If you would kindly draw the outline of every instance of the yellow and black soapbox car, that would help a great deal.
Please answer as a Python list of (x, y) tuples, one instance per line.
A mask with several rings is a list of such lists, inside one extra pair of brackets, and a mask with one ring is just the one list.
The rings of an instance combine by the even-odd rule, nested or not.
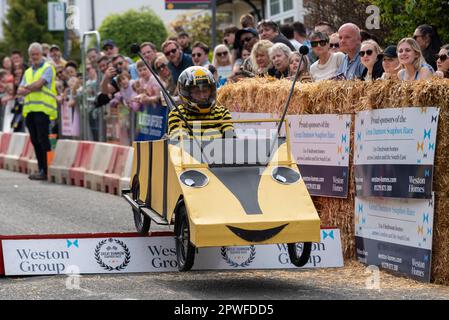
[[(288, 126), (287, 124), (285, 137), (236, 137), (229, 139), (200, 140), (180, 138), (176, 140), (166, 139), (133, 143), (134, 154), (130, 190), (123, 190), (123, 196), (132, 206), (136, 228), (142, 234), (148, 233), (152, 221), (157, 224), (174, 225), (177, 258), (179, 271), (187, 271), (193, 266), (196, 248), (287, 243), (291, 262), (297, 266), (304, 266), (309, 260), (312, 242), (320, 242), (320, 219), (291, 153)], [(277, 122), (281, 120), (230, 120), (234, 123), (261, 122)]]

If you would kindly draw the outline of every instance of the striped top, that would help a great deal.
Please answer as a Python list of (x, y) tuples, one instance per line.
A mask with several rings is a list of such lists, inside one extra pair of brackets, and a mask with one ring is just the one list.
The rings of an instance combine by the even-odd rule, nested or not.
[[(233, 123), (211, 124), (192, 123), (191, 126), (195, 136), (201, 136), (202, 139), (222, 138), (225, 132), (234, 130)], [(223, 106), (214, 106), (208, 114), (202, 114), (192, 113), (185, 109), (182, 104), (179, 109), (187, 120), (188, 121), (199, 121), (204, 120), (208, 121), (213, 120), (232, 120), (232, 117), (229, 111)], [(169, 113), (168, 128), (168, 134), (172, 138), (180, 135), (180, 128), (185, 135), (188, 135), (188, 130), (184, 122), (175, 108)]]

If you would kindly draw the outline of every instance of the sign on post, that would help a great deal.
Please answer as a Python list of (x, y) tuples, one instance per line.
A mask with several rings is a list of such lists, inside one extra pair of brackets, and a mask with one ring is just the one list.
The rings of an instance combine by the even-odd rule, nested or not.
[(428, 107), (424, 108), (404, 108), (382, 109), (359, 112), (356, 116), (354, 162), (356, 186), (356, 195), (360, 197), (381, 197), (430, 199), (432, 195), (432, 187), (433, 171), (439, 113), (439, 108)]
[(302, 176), (311, 195), (318, 196), (346, 198), (348, 191), (350, 144), (351, 115), (344, 115), (324, 114), (322, 115), (296, 115), (288, 117), (291, 128), (290, 132), (292, 147), (292, 151)]
[(51, 31), (64, 31), (65, 29), (65, 3), (59, 2), (48, 2), (48, 30)]
[(165, 8), (168, 10), (174, 10), (179, 9), (183, 10), (190, 9), (199, 10), (210, 9), (211, 7), (211, 1), (209, 0), (165, 0)]
[(434, 197), (428, 200), (414, 199), (368, 198), (355, 197), (355, 229), (357, 256), (359, 262), (369, 265), (375, 265), (387, 270), (406, 275), (414, 279), (425, 282), (430, 282), (432, 249), (434, 206)]

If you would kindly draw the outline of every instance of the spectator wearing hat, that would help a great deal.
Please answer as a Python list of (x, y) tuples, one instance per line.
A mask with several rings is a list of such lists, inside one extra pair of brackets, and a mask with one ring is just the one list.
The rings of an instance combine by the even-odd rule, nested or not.
[(56, 67), (60, 66), (65, 67), (65, 66), (67, 63), (67, 61), (62, 58), (62, 54), (59, 46), (55, 44), (53, 44), (50, 48), (50, 53), (49, 53), (52, 60), (52, 64)]
[(111, 59), (113, 57), (119, 54), (119, 49), (116, 45), (114, 41), (110, 39), (108, 39), (103, 42), (102, 50), (107, 57)]
[(168, 60), (169, 61), (168, 68), (170, 69), (172, 76), (174, 82), (177, 83), (179, 76), (183, 71), (189, 67), (193, 66), (193, 62), (191, 56), (183, 52), (181, 47), (178, 42), (172, 40), (168, 40), (163, 43), (161, 47), (162, 51)]
[(256, 29), (248, 28), (244, 28), (239, 30), (238, 30), (235, 36), (234, 48), (236, 49), (234, 60), (234, 70), (239, 69), (242, 65), (244, 61), (242, 58), (242, 52), (245, 47), (250, 53), (255, 43), (259, 42), (259, 35)]
[(182, 32), (178, 34), (177, 41), (179, 44), (183, 52), (183, 53), (191, 55), (192, 51), (192, 50), (190, 47), (190, 38), (189, 34), (185, 32)]
[(295, 48), (289, 40), (282, 34), (280, 32), (279, 26), (274, 21), (270, 20), (261, 20), (257, 26), (257, 30), (259, 34), (261, 40), (268, 40), (274, 43), (274, 44), (278, 43), (282, 43), (289, 47), (291, 51), (295, 51)]
[(401, 67), (399, 62), (397, 53), (397, 49), (395, 45), (390, 45), (385, 48), (385, 49), (383, 53), (382, 65), (384, 69), (384, 72), (381, 78), (383, 80), (396, 80), (398, 79), (397, 74)]

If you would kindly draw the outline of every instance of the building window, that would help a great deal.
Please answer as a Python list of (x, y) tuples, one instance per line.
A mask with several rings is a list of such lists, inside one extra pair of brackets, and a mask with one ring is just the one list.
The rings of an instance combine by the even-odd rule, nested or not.
[(293, 0), (283, 0), (283, 10), (284, 12), (288, 11), (293, 10)]
[(284, 19), (284, 24), (290, 24), (294, 22), (294, 17), (291, 17)]
[(280, 0), (270, 0), (270, 13), (272, 16), (275, 15), (279, 14), (281, 10), (280, 7)]

